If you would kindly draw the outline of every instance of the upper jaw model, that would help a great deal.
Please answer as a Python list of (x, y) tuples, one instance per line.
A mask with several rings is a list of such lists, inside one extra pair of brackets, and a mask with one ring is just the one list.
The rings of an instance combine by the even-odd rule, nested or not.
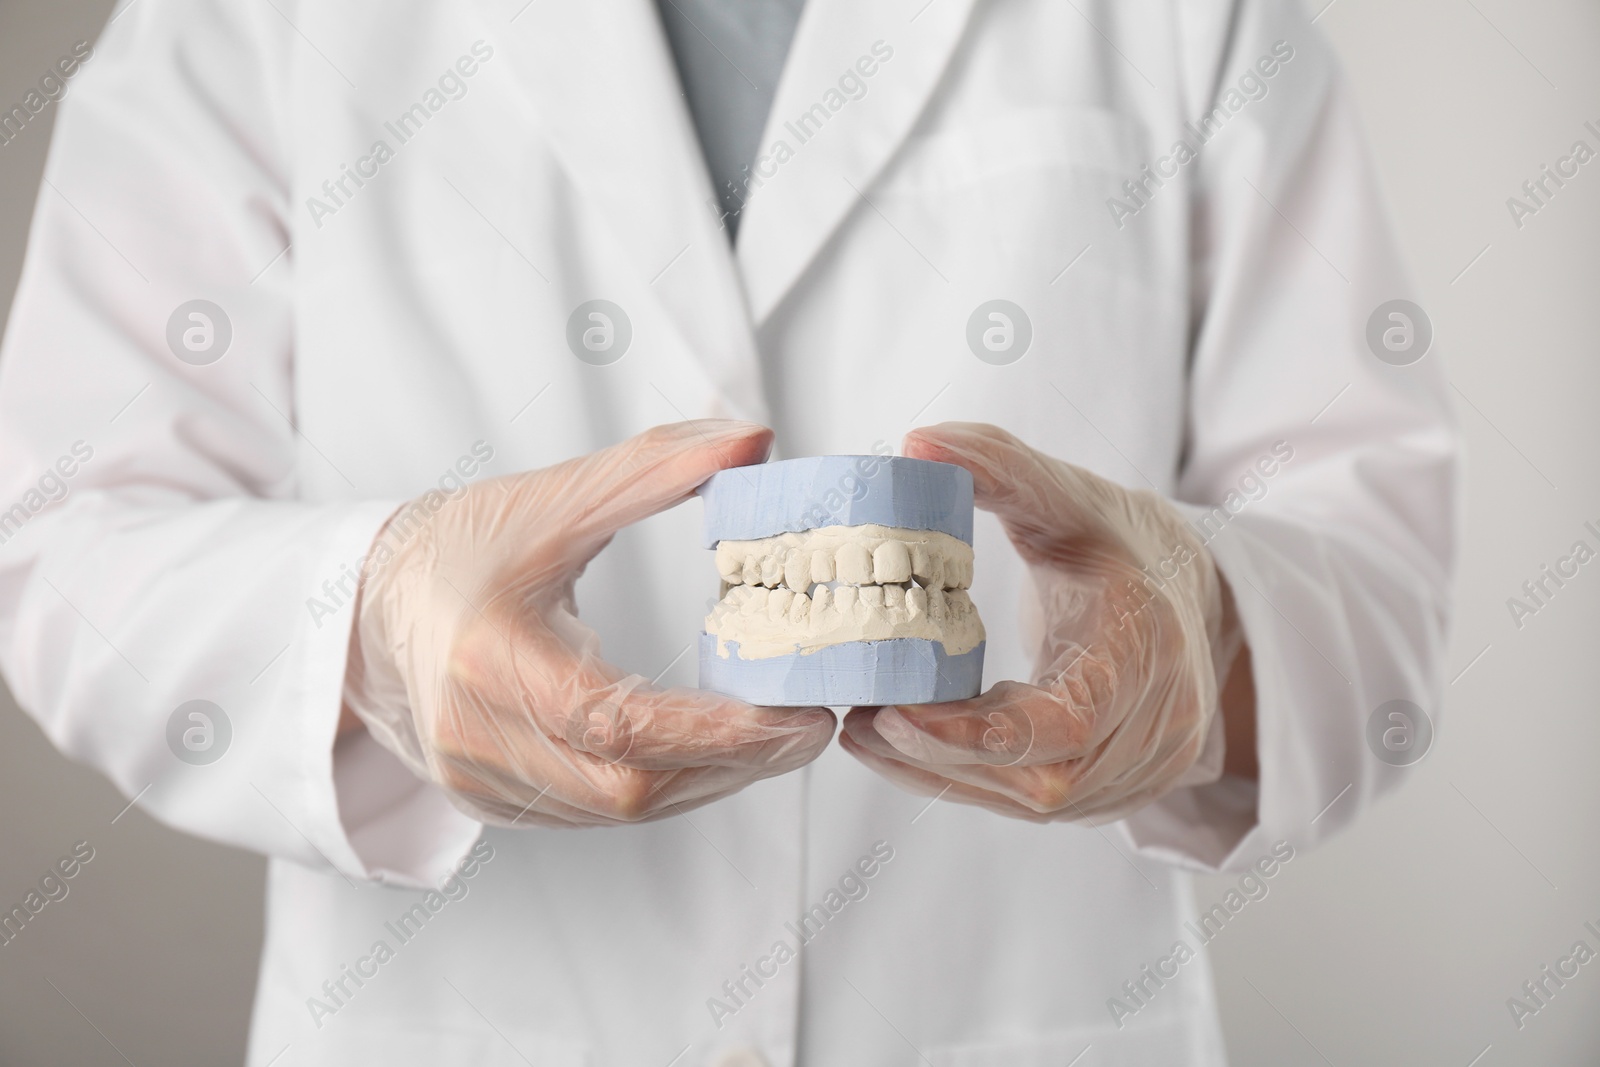
[(974, 696), (980, 688), (984, 629), (967, 591), (972, 581), (972, 484), (969, 472), (949, 464), (886, 456), (829, 456), (737, 468), (718, 473), (700, 491), (706, 502), (706, 543), (715, 549), (723, 593), (707, 618), (701, 641), (701, 685), (754, 703), (791, 706), (933, 702)]

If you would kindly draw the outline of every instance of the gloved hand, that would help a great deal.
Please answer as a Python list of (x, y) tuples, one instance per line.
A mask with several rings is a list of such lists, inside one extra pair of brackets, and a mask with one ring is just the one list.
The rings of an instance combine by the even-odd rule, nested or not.
[[(856, 757), (912, 792), (939, 794), (1023, 819), (1105, 821), (1123, 817), (1181, 783), (1203, 750), (1218, 707), (1218, 681), (1242, 642), (1231, 610), (1224, 624), (1224, 585), (1201, 538), (1165, 500), (1151, 492), (1126, 490), (1082, 469), (1039, 453), (1004, 431), (984, 424), (948, 423), (912, 431), (904, 441), (905, 455), (961, 465), (973, 473), (977, 506), (996, 513), (1029, 569), (1042, 610), (1043, 628), (1033, 685), (1004, 680), (976, 698), (940, 704), (853, 709), (845, 720), (840, 743)], [(1146, 564), (1161, 584), (1139, 569)], [(1211, 767), (1199, 779), (1218, 777)]]
[[(388, 560), (365, 568), (345, 685), (345, 701), (378, 740), (420, 776), (440, 784), (458, 809), (498, 825), (628, 823), (669, 816), (802, 766), (827, 747), (836, 721), (827, 709), (770, 710), (697, 689), (656, 690), (602, 660), (595, 633), (577, 620), (573, 586), (584, 568), (620, 528), (684, 501), (702, 481), (721, 468), (761, 462), (770, 448), (772, 432), (753, 424), (717, 420), (658, 427), (616, 446), (545, 469), (474, 483), (441, 504)], [(389, 521), (412, 529), (404, 507)]]

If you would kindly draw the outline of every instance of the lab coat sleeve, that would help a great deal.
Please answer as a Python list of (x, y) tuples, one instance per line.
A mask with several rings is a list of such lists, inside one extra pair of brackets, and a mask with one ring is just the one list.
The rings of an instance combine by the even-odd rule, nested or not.
[[(1458, 445), (1438, 351), (1404, 367), (1380, 362), (1366, 341), (1369, 318), (1387, 300), (1419, 298), (1407, 282), (1347, 87), (1329, 48), (1293, 0), (1248, 0), (1225, 6), (1197, 1), (1178, 5), (1191, 15), (1195, 53), (1222, 39), (1221, 61), (1190, 63), (1197, 114), (1220, 104), (1261, 57), (1294, 50), (1266, 84), (1266, 97), (1247, 101), (1200, 151), (1192, 199), (1195, 301), (1187, 451), (1177, 495), (1231, 588), (1251, 654), (1257, 703), (1259, 785), (1231, 778), (1175, 791), (1122, 824), (1139, 850), (1199, 869), (1241, 869), (1266, 856), (1277, 840), (1308, 846), (1346, 825), (1409, 772), (1378, 759), (1368, 741), (1368, 720), (1389, 700), (1411, 700), (1437, 724), (1457, 526)], [(1226, 7), (1214, 20), (1195, 15)]]
[[(183, 831), (357, 877), (413, 884), (433, 880), (469, 846), (480, 828), (359, 735), (334, 746), (351, 620), (352, 576), (397, 500), (366, 500), (352, 483), (348, 501), (313, 503), (296, 499), (300, 472), (338, 460), (295, 430), (291, 235), (282, 123), (294, 7), (167, 0), (125, 7), (69, 81), (31, 230), (29, 250), (0, 360), (0, 662), (15, 698), (63, 752), (104, 772), (145, 810)], [(174, 310), (196, 298), (212, 301), (213, 346), (228, 321), (229, 346), (211, 363), (183, 346), (182, 329), (203, 349), (204, 322), (178, 315), (178, 348), (168, 340)]]

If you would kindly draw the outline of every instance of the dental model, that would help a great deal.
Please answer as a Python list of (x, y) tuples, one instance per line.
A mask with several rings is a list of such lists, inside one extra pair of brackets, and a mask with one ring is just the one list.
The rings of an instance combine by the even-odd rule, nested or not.
[(705, 535), (722, 579), (721, 597), (706, 619), (700, 647), (701, 686), (762, 705), (783, 706), (924, 703), (976, 696), (981, 684), (984, 629), (967, 591), (973, 575), (971, 475), (950, 464), (887, 456), (829, 456), (730, 469), (713, 476), (700, 491), (706, 504)]

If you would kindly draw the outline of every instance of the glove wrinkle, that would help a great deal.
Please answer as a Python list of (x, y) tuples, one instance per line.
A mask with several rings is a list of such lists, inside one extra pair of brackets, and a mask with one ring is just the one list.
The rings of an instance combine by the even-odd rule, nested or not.
[(408, 537), (391, 536), (394, 517), (381, 533), (361, 578), (344, 701), (378, 741), (420, 777), (438, 784), (461, 812), (494, 825), (598, 826), (634, 823), (671, 816), (811, 762), (829, 743), (836, 720), (826, 709), (768, 710), (698, 689), (659, 689), (605, 661), (597, 634), (577, 618), (575, 583), (591, 559), (608, 545), (619, 528), (684, 501), (701, 481), (719, 469), (761, 461), (770, 449), (771, 431), (745, 423), (706, 421), (657, 428), (601, 452), (538, 470), (466, 486), (451, 498), (434, 491), (395, 513), (406, 516)]
[(854, 709), (845, 720), (840, 743), (870, 766), (915, 792), (940, 793), (1020, 819), (1102, 822), (1131, 813), (1175, 788), (1199, 759), (1219, 710), (1219, 679), (1243, 641), (1236, 625), (1225, 622), (1221, 579), (1205, 545), (1171, 503), (1152, 491), (1129, 491), (1080, 468), (1041, 454), (1002, 429), (978, 424), (949, 423), (914, 431), (906, 437), (905, 454), (959, 464), (973, 473), (977, 506), (995, 513), (1029, 570), (1042, 624), (1032, 685), (1003, 680), (977, 698), (937, 705)]

